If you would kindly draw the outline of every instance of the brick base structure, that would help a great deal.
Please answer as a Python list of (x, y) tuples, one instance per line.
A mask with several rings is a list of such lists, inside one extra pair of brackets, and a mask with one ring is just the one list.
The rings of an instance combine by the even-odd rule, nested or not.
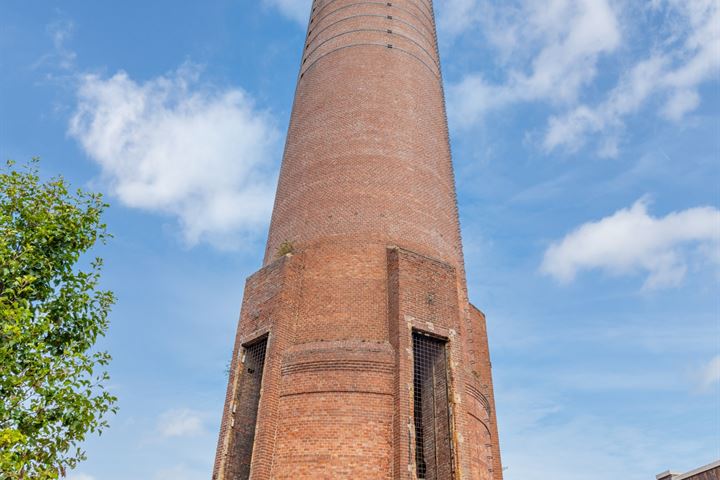
[(433, 11), (431, 0), (395, 0), (387, 2), (348, 0), (314, 0), (263, 267), (247, 281), (234, 351), (213, 477), (217, 480), (282, 479), (502, 480), (502, 475), (485, 318), (468, 300)]
[[(232, 364), (214, 479), (416, 479), (416, 451), (413, 403), (413, 332), (421, 332), (446, 341), (451, 457), (439, 461), (450, 470), (437, 479), (498, 480), (502, 478), (484, 314), (463, 300), (463, 292), (454, 267), (440, 261), (393, 246), (340, 244), (334, 241), (280, 257), (248, 279)], [(256, 415), (252, 388), (241, 388), (257, 373), (249, 371), (244, 347), (267, 338), (260, 402)], [(251, 419), (256, 421), (251, 458), (238, 458), (247, 453), (247, 435), (235, 431), (246, 428)], [(252, 477), (238, 475), (240, 463), (252, 461)]]

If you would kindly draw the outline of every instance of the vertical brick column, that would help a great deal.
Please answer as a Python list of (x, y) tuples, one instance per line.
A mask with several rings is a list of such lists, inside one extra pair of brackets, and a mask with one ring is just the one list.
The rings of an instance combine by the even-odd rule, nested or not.
[[(243, 305), (230, 366), (230, 374), (213, 474), (213, 479), (239, 479), (239, 464), (250, 462), (252, 479), (268, 479), (272, 463), (278, 425), (278, 409), (280, 388), (282, 353), (292, 342), (293, 331), (301, 272), (298, 261), (293, 261), (292, 255), (285, 255), (248, 278), (246, 283)], [(249, 405), (257, 400), (243, 396), (243, 377), (245, 373), (242, 352), (245, 345), (263, 337), (267, 337), (267, 343), (262, 380), (256, 418), (250, 418), (244, 414)], [(255, 422), (254, 443), (252, 449), (237, 445), (237, 430), (247, 429), (248, 425), (241, 422)], [(238, 453), (252, 450), (252, 458), (238, 458)]]
[[(468, 304), (459, 224), (432, 1), (428, 0), (315, 0), (312, 7), (262, 269), (248, 279), (237, 334), (214, 472), (215, 480), (278, 479), (357, 479), (416, 480), (416, 445), (413, 332), (433, 337), (442, 343), (444, 355), (434, 357), (432, 387), (421, 396), (431, 408), (433, 442), (420, 445), (432, 452), (430, 480), (498, 480), (502, 477), (484, 317)], [(268, 341), (259, 399), (242, 361), (243, 348), (264, 335)], [(293, 254), (279, 256), (281, 244)]]
[(389, 245), (399, 245), (441, 259), (461, 269), (462, 255), (453, 176), (432, 5), (428, 0), (363, 1), (353, 0), (316, 0), (313, 6), (289, 128), (264, 261), (271, 261), (280, 244), (288, 240), (300, 248), (331, 237), (373, 240)]

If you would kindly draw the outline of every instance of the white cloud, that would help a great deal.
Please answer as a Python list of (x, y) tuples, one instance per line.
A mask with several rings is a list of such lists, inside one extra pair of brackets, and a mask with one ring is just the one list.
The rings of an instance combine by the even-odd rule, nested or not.
[(482, 3), (478, 0), (445, 0), (437, 3), (437, 25), (439, 30), (443, 33), (449, 36), (454, 36), (459, 34), (470, 28), (473, 24), (480, 21), (483, 17), (480, 10), (485, 10), (486, 4)]
[[(551, 117), (544, 141), (544, 147), (548, 151), (562, 145), (573, 151), (578, 149), (584, 143), (585, 137), (588, 133), (596, 133), (614, 127), (622, 126), (621, 118), (626, 115), (637, 110), (656, 87), (656, 80), (661, 73), (666, 62), (663, 57), (653, 57), (636, 65), (623, 77), (619, 83), (610, 93), (607, 100), (601, 105), (593, 109), (585, 105), (581, 105), (559, 117)], [(611, 138), (604, 142), (612, 147), (604, 149), (609, 156), (613, 156), (615, 139)]]
[[(488, 113), (526, 102), (543, 102), (560, 111), (550, 117), (540, 144), (547, 153), (557, 149), (573, 152), (586, 145), (588, 138), (597, 137), (599, 155), (617, 156), (625, 118), (638, 112), (656, 98), (658, 113), (669, 121), (678, 122), (701, 104), (699, 86), (717, 77), (720, 66), (720, 3), (715, 0), (664, 0), (642, 5), (622, 1), (598, 0), (536, 2), (524, 0), (497, 3), (486, 0), (446, 0), (439, 9), (439, 26), (442, 35), (451, 40), (465, 32), (482, 33), (484, 45), (493, 49), (494, 68), (488, 65), (487, 73), (470, 72), (448, 87), (448, 108), (453, 124), (464, 129), (481, 122)], [(598, 63), (603, 57), (616, 59), (614, 64), (622, 66), (632, 56), (629, 66), (622, 69), (614, 85), (607, 89), (598, 82)], [(599, 95), (597, 103), (588, 102), (586, 98)], [(653, 14), (656, 24), (644, 25)], [(490, 80), (499, 73), (499, 80)]]
[(707, 363), (702, 370), (701, 375), (701, 386), (703, 390), (707, 390), (711, 388), (716, 384), (720, 383), (720, 355), (717, 355)]
[[(716, 77), (720, 63), (720, 2), (699, 0), (695, 1), (669, 1), (667, 7), (670, 13), (680, 19), (681, 30), (674, 29), (670, 32), (661, 53), (654, 53), (644, 60), (638, 62), (625, 74), (602, 102), (594, 106), (580, 105), (565, 113), (551, 118), (542, 144), (547, 151), (562, 147), (572, 152), (583, 146), (588, 136), (595, 134), (603, 134), (601, 153), (607, 156), (615, 156), (619, 133), (624, 125), (623, 118), (639, 111), (649, 99), (656, 95), (665, 96), (660, 112), (666, 119), (677, 122), (700, 105), (698, 89), (701, 84)], [(675, 41), (679, 36), (683, 41)]]
[(123, 71), (109, 78), (92, 75), (83, 75), (77, 92), (78, 104), (68, 132), (77, 139), (87, 154), (100, 165), (103, 177), (113, 194), (126, 206), (172, 215), (178, 219), (185, 239), (191, 245), (203, 240), (228, 249), (236, 246), (239, 237), (252, 234), (265, 224), (270, 214), (275, 183), (273, 161), (278, 154), (278, 133), (273, 120), (267, 113), (257, 109), (249, 95), (239, 88), (221, 89), (199, 83), (199, 69), (186, 65), (175, 72), (143, 82), (134, 81)]
[[(481, 73), (470, 73), (448, 89), (449, 114), (460, 127), (470, 126), (480, 120), (488, 112), (517, 102), (544, 101), (559, 104), (574, 103), (583, 87), (589, 84), (596, 76), (598, 59), (602, 55), (613, 51), (620, 45), (621, 35), (615, 12), (607, 0), (553, 0), (549, 2), (526, 1), (521, 4), (494, 8), (484, 3), (483, 11), (491, 12), (479, 19), (485, 35), (497, 48), (524, 60), (521, 65), (512, 65), (506, 73), (506, 82), (497, 84), (487, 81)], [(466, 28), (474, 17), (466, 13), (481, 4), (464, 0), (449, 2), (441, 16), (440, 24)]]
[(616, 275), (644, 272), (648, 274), (644, 287), (649, 289), (679, 285), (686, 272), (690, 246), (701, 246), (694, 251), (700, 255), (720, 248), (720, 211), (712, 207), (698, 207), (672, 213), (660, 218), (647, 214), (647, 200), (641, 199), (628, 209), (623, 209), (598, 221), (583, 224), (561, 240), (552, 244), (546, 251), (541, 267), (541, 271), (563, 282), (569, 282), (582, 270), (598, 269)]
[(291, 20), (295, 21), (304, 27), (307, 25), (311, 8), (311, 0), (263, 0), (265, 4), (276, 8), (285, 16)]
[(698, 92), (693, 90), (678, 90), (672, 94), (672, 95), (661, 112), (666, 118), (676, 121), (681, 120), (683, 116), (698, 107), (700, 103), (700, 98)]
[(467, 127), (479, 121), (487, 111), (502, 107), (514, 101), (516, 96), (514, 89), (489, 84), (481, 74), (468, 74), (459, 83), (449, 86), (448, 93), (448, 114), (453, 122), (462, 127)]
[(159, 416), (157, 427), (160, 434), (164, 437), (174, 437), (195, 436), (200, 434), (204, 431), (202, 414), (193, 410), (187, 409), (174, 409), (163, 413)]

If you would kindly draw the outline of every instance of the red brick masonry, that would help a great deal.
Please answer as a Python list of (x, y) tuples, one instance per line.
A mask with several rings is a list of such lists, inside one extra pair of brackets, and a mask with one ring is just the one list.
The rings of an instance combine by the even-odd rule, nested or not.
[(660, 474), (656, 475), (656, 480), (720, 480), (720, 459), (712, 463), (683, 474), (674, 473), (670, 471), (667, 471)]
[[(218, 480), (254, 479), (416, 479), (412, 331), (424, 332), (447, 342), (449, 416), (452, 452), (432, 461), (443, 467), (426, 479), (502, 480), (502, 476), (488, 346), (484, 315), (468, 301), (433, 11), (430, 0), (365, 1), (355, 0), (315, 0), (288, 135), (263, 268), (248, 279), (238, 329), (213, 477)], [(267, 349), (258, 400), (244, 357), (246, 345), (266, 336)], [(282, 242), (292, 243), (293, 254), (277, 256)], [(253, 437), (251, 425), (257, 405), (257, 421)]]

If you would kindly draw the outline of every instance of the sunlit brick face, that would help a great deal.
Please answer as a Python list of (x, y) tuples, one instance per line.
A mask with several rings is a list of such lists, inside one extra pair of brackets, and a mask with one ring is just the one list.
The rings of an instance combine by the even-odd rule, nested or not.
[[(313, 3), (263, 266), (247, 280), (214, 470), (215, 479), (460, 479), (497, 480), (502, 478), (484, 315), (468, 303), (433, 10), (430, 0), (367, 1), (351, 0), (317, 0)], [(260, 337), (266, 339), (263, 373), (259, 383), (248, 376), (247, 346)]]
[(453, 177), (431, 3), (421, 0), (402, 0), (394, 2), (359, 2), (355, 0), (328, 0), (314, 3), (280, 177), (265, 261), (271, 261), (279, 245), (286, 240), (308, 245), (332, 236), (349, 239), (368, 238), (390, 245), (399, 244), (436, 256), (457, 266), (462, 262)]

